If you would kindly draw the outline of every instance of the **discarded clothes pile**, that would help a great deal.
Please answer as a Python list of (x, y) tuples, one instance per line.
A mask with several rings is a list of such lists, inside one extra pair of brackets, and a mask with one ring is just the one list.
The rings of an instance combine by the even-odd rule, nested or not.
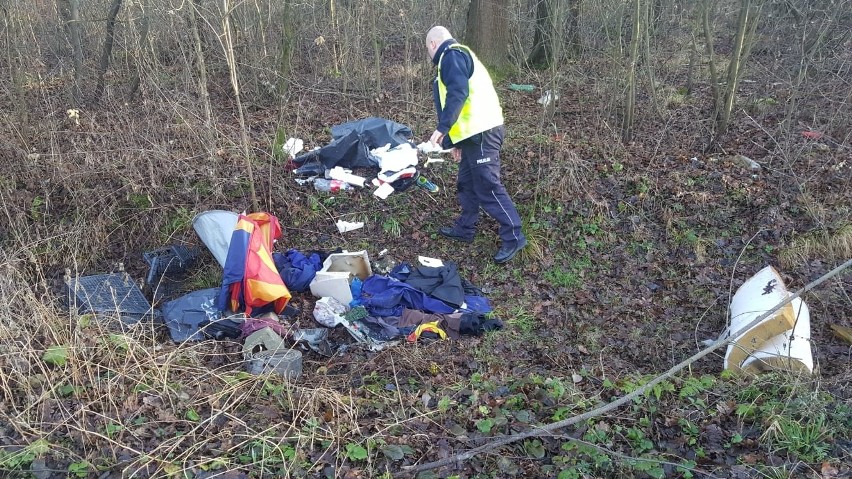
[[(210, 211), (197, 215), (192, 225), (223, 269), (221, 287), (193, 291), (163, 302), (159, 310), (153, 308), (135, 282), (125, 273), (67, 278), (69, 304), (81, 314), (117, 317), (125, 327), (134, 324), (146, 316), (163, 319), (174, 342), (200, 341), (207, 338), (243, 341), (247, 370), (254, 372), (274, 371), (292, 379), (301, 374), (301, 352), (294, 350), (296, 346), (328, 356), (349, 345), (337, 347), (329, 339), (329, 329), (342, 326), (356, 342), (372, 350), (378, 350), (403, 340), (413, 342), (426, 338), (456, 339), (502, 328), (501, 321), (487, 317), (492, 308), (482, 292), (461, 277), (455, 263), (420, 257), (418, 266), (383, 259), (380, 271), (387, 274), (374, 274), (367, 252), (302, 252), (292, 248), (283, 252), (275, 251), (276, 243), (281, 237), (281, 228), (276, 216), (263, 212), (240, 215), (224, 211)], [(145, 286), (156, 299), (164, 281), (178, 281), (198, 260), (198, 251), (172, 245), (144, 255), (150, 269)], [(298, 328), (299, 311), (289, 304), (293, 293), (309, 293), (316, 298), (312, 316), (321, 327)]]
[(488, 319), (486, 315), (491, 312), (490, 304), (478, 289), (460, 277), (456, 263), (448, 262), (440, 266), (412, 266), (407, 263), (398, 264), (387, 276), (371, 275), (362, 282), (352, 281), (352, 301), (347, 305), (330, 297), (319, 300), (313, 316), (322, 324), (331, 327), (341, 324), (347, 327), (358, 342), (366, 343), (371, 349), (380, 349), (390, 342), (403, 338), (412, 343), (422, 337), (459, 339), (460, 335), (480, 335), (484, 332), (503, 328), (499, 319)]

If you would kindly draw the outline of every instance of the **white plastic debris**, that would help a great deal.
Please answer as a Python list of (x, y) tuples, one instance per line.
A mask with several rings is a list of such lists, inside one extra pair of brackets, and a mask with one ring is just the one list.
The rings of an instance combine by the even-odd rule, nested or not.
[(332, 179), (340, 180), (358, 187), (364, 187), (366, 179), (365, 178), (351, 173), (338, 166), (336, 166), (328, 171), (328, 176)]
[(202, 241), (209, 249), (219, 264), (224, 268), (226, 262), (232, 235), (238, 221), (238, 215), (232, 212), (220, 210), (212, 210), (198, 214), (192, 221), (193, 227)]
[(436, 154), (447, 153), (451, 151), (451, 149), (443, 149), (437, 144), (433, 143), (430, 141), (426, 141), (417, 145), (417, 150), (423, 153), (428, 154)]
[[(386, 199), (389, 195), (395, 191), (393, 187), (390, 183), (381, 183), (379, 187), (373, 192), (373, 195), (381, 199)], [(378, 180), (375, 181), (378, 182)]]
[(349, 222), (341, 220), (338, 220), (336, 224), (339, 232), (342, 233), (362, 228), (365, 224), (362, 222)]
[(284, 152), (288, 153), (291, 158), (295, 158), (296, 154), (302, 151), (304, 147), (304, 142), (302, 139), (294, 138), (289, 138), (285, 143), (283, 149)]
[(811, 333), (809, 307), (799, 298), (795, 298), (791, 302), (796, 318), (794, 328), (772, 338), (762, 345), (749, 357), (742, 364), (743, 371), (756, 373), (764, 371), (777, 370), (812, 373), (814, 365), (810, 337)]
[(557, 92), (550, 90), (546, 90), (542, 96), (536, 102), (546, 107), (550, 105), (551, 102), (554, 102), (560, 98)]
[(310, 284), (311, 294), (316, 297), (333, 297), (341, 303), (347, 305), (353, 300), (350, 288), (350, 280), (356, 276), (363, 281), (372, 275), (372, 270), (367, 252), (363, 251), (336, 253), (329, 255), (323, 263), (323, 268), (317, 272)]
[(391, 150), (390, 143), (375, 149), (370, 152), (374, 157), (378, 158), (380, 171), (397, 171), (402, 170), (410, 166), (416, 166), (418, 163), (417, 151), (409, 143), (403, 143), (392, 149)]
[(318, 300), (315, 304), (313, 312), (314, 319), (320, 324), (326, 327), (332, 328), (344, 322), (344, 316), (347, 311), (347, 307), (342, 302), (331, 296), (325, 296)]
[(385, 170), (380, 172), (377, 176), (378, 181), (382, 183), (391, 183), (399, 179), (411, 177), (415, 175), (417, 171), (415, 167), (409, 167), (402, 170)]
[(424, 266), (431, 267), (439, 267), (444, 266), (444, 262), (440, 259), (422, 256), (418, 256), (418, 262)]
[(803, 371), (812, 372), (813, 364), (810, 341), (810, 321), (807, 306), (800, 300), (793, 300), (758, 324), (748, 329), (743, 328), (790, 296), (781, 276), (773, 267), (767, 266), (749, 279), (738, 289), (732, 300), (730, 309), (731, 313), (730, 333), (735, 339), (728, 347), (725, 355), (724, 366), (727, 370), (756, 372), (771, 367), (791, 371)]
[(442, 158), (438, 158), (431, 157), (427, 158), (424, 164), (424, 167), (428, 167), (431, 163), (443, 163), (445, 160)]
[(748, 169), (752, 171), (758, 171), (762, 169), (761, 165), (752, 159), (748, 157), (743, 155), (738, 154), (732, 157), (732, 162), (743, 167)]

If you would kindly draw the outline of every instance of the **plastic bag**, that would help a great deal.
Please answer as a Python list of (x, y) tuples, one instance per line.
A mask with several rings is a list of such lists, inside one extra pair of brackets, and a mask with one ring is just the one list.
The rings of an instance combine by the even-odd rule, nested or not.
[(321, 298), (316, 303), (313, 312), (313, 316), (318, 323), (324, 326), (331, 328), (343, 323), (344, 319), (343, 316), (347, 310), (346, 306), (331, 296)]
[(363, 283), (359, 277), (355, 276), (350, 283), (350, 290), (352, 294), (353, 299), (348, 305), (353, 308), (362, 305), (361, 295), (362, 291)]

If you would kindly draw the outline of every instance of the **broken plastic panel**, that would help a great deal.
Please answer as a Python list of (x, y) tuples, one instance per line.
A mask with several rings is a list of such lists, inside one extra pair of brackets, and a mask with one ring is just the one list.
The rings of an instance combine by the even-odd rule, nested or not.
[(145, 282), (146, 286), (152, 290), (159, 293), (154, 296), (163, 297), (163, 292), (161, 286), (167, 286), (163, 284), (165, 279), (178, 279), (184, 276), (195, 263), (198, 257), (199, 253), (198, 249), (179, 245), (172, 245), (143, 253), (143, 258), (149, 266), (149, 271), (146, 277)]
[(147, 279), (150, 284), (152, 272), (156, 278), (166, 275), (171, 276), (177, 276), (186, 273), (187, 269), (192, 266), (198, 256), (198, 249), (179, 245), (172, 245), (143, 253), (143, 258), (150, 267), (151, 270)]

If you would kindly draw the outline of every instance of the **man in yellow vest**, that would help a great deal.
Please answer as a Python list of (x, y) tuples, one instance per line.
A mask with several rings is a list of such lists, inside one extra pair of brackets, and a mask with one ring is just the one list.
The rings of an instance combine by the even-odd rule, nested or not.
[(500, 224), (499, 233), (502, 244), (494, 258), (496, 263), (506, 263), (528, 244), (521, 230), (521, 219), (500, 178), (500, 152), (505, 132), (499, 99), (486, 69), (469, 48), (458, 43), (444, 26), (434, 26), (428, 33), (426, 39), (427, 51), (437, 69), (437, 76), (433, 83), (433, 95), (438, 117), (438, 124), (429, 141), (444, 148), (452, 147), (453, 158), (460, 162), (457, 183), (457, 193), (462, 212), (452, 227), (441, 227), (438, 232), (445, 237), (464, 242), (473, 242), (481, 207)]

